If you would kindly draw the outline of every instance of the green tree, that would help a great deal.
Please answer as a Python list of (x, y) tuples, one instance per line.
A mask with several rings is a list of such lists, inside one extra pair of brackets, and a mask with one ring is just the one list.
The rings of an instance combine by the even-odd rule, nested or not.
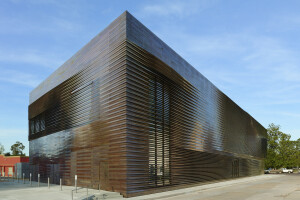
[(279, 140), (280, 130), (279, 132), (280, 126), (272, 124), (270, 124), (268, 129), (267, 130), (268, 143), (267, 148), (267, 156), (265, 160), (265, 167), (268, 168), (276, 168), (279, 166), (278, 159), (278, 154)]
[(295, 141), (295, 145), (296, 151), (294, 158), (295, 156), (295, 165), (298, 169), (300, 166), (300, 137), (299, 139)]
[(297, 142), (293, 141), (290, 140), (291, 136), (287, 134), (283, 133), (281, 133), (279, 137), (278, 157), (281, 167), (290, 168), (294, 167), (296, 164), (295, 160), (296, 161), (295, 157), (296, 153), (297, 152), (295, 147), (296, 143)]
[(7, 156), (11, 156), (10, 152), (7, 152), (3, 155)]
[(300, 164), (300, 138), (296, 141), (292, 141), (291, 136), (280, 131), (280, 126), (272, 123), (273, 124), (270, 124), (267, 130), (268, 137), (267, 156), (265, 162), (265, 167), (268, 168), (278, 168), (276, 169), (283, 167), (290, 168), (295, 167)]
[(17, 141), (16, 143), (11, 146), (11, 151), (13, 156), (23, 156), (26, 154), (23, 154), (23, 149), (24, 151), (25, 147), (21, 142)]
[(4, 146), (0, 143), (0, 154), (4, 154), (5, 148), (4, 150)]

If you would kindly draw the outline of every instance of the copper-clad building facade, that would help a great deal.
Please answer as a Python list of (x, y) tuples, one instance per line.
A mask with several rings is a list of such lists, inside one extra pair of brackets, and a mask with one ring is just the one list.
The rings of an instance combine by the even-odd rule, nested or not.
[(50, 177), (52, 182), (58, 182), (61, 177), (64, 185), (74, 185), (74, 176), (78, 175), (78, 185), (118, 192), (127, 197), (184, 186), (188, 186), (210, 181), (263, 174), (264, 160), (266, 152), (266, 130), (259, 123), (224, 94), (207, 79), (131, 15), (126, 11), (80, 50), (30, 93), (29, 118), (30, 161), (34, 178), (40, 172), (42, 182)]

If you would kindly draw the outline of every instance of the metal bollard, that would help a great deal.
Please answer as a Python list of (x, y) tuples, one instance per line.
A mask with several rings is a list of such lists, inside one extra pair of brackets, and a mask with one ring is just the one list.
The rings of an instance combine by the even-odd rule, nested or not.
[(75, 191), (77, 194), (77, 175), (75, 175)]
[(50, 189), (50, 178), (48, 176), (48, 189)]
[(32, 174), (30, 172), (30, 186), (32, 186)]
[(73, 190), (71, 190), (71, 196), (72, 200), (73, 200)]
[(40, 174), (38, 174), (38, 187), (40, 187)]
[(60, 177), (60, 191), (62, 191), (62, 179)]
[(87, 196), (88, 198), (88, 188), (86, 188)]
[(23, 184), (25, 184), (25, 173), (23, 173)]

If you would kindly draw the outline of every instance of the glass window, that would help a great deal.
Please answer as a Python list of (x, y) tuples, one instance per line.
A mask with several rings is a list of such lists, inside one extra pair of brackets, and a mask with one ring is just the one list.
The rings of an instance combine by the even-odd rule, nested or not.
[(40, 118), (40, 130), (43, 131), (45, 130), (45, 118), (43, 113)]
[(30, 133), (33, 134), (35, 133), (35, 128), (34, 119), (31, 119), (30, 122)]
[(38, 117), (36, 117), (35, 120), (35, 133), (40, 132), (40, 121)]

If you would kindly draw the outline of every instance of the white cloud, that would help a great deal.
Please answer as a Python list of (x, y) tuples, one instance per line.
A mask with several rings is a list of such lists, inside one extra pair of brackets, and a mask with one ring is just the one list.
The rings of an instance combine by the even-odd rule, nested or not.
[(31, 74), (18, 71), (14, 70), (3, 70), (2, 68), (2, 71), (0, 75), (0, 81), (4, 81), (7, 82), (21, 85), (26, 86), (32, 87), (33, 88), (37, 86), (41, 81), (36, 75)]
[(155, 14), (162, 15), (178, 14), (181, 15), (185, 13), (184, 10), (185, 4), (182, 3), (184, 2), (178, 2), (174, 4), (171, 4), (173, 3), (162, 5), (148, 5), (144, 7), (144, 11)]
[[(237, 34), (231, 35), (227, 34), (219, 35), (194, 35), (182, 33), (177, 33), (173, 39), (177, 41), (186, 54), (192, 54), (198, 61), (200, 60), (213, 61), (213, 63), (218, 63), (213, 66), (204, 66), (203, 68), (214, 73), (222, 73), (222, 67), (226, 78), (228, 75), (239, 76), (241, 77), (246, 76), (250, 78), (264, 76), (265, 80), (254, 80), (257, 81), (273, 81), (282, 81), (289, 82), (291, 81), (300, 83), (300, 61), (299, 52), (290, 48), (285, 46), (281, 41), (275, 38), (257, 35), (243, 34)], [(223, 68), (229, 63), (224, 63), (224, 59), (226, 61), (230, 61), (230, 67)], [(219, 67), (220, 71), (215, 72), (215, 67)], [(232, 68), (237, 68), (237, 71), (231, 71)]]
[(278, 114), (285, 115), (291, 117), (297, 118), (300, 119), (300, 114), (298, 113), (286, 112), (282, 112)]
[(273, 16), (274, 19), (269, 22), (266, 27), (266, 29), (270, 29), (275, 32), (290, 32), (299, 31), (300, 20), (300, 16), (299, 13), (296, 14), (292, 12), (289, 13), (281, 14)]
[[(70, 35), (75, 32), (82, 30), (84, 32), (83, 28), (83, 24), (80, 23), (80, 19), (82, 18), (82, 13), (88, 9), (87, 5), (80, 2), (71, 2), (55, 0), (26, 0), (26, 2), (21, 0), (10, 0), (11, 2), (12, 11), (8, 12), (10, 14), (5, 14), (0, 13), (0, 34), (6, 34), (10, 36), (13, 34), (18, 35), (22, 35), (23, 38), (25, 34), (32, 36), (33, 34), (36, 35), (44, 34), (50, 37), (56, 36), (57, 34), (61, 35), (66, 34)], [(23, 7), (31, 10), (30, 14), (23, 15), (16, 10), (15, 5), (17, 5), (16, 7)], [(42, 7), (47, 8), (43, 12), (40, 10)]]
[(167, 36), (164, 40), (169, 44), (171, 44), (172, 48), (185, 58), (201, 73), (211, 81), (226, 94), (244, 108), (249, 108), (253, 107), (253, 111), (259, 107), (281, 105), (290, 106), (299, 104), (300, 100), (300, 58), (298, 49), (291, 46), (284, 39), (273, 36), (248, 32), (205, 34), (193, 34), (183, 29), (165, 29), (163, 28), (158, 31), (158, 35)]
[[(54, 17), (48, 16), (42, 21), (32, 21), (32, 19), (24, 19), (16, 16), (15, 18), (10, 18), (5, 16), (1, 16), (0, 21), (1, 28), (2, 27), (6, 27), (0, 29), (0, 33), (5, 34), (20, 34), (18, 35), (24, 34), (28, 34), (32, 35), (32, 33), (36, 34), (40, 33), (50, 35), (56, 35), (57, 33), (62, 34), (66, 34), (64, 33), (70, 34), (74, 32), (76, 32), (82, 29), (82, 25), (79, 24), (73, 21), (66, 19), (66, 17)], [(43, 23), (47, 23), (46, 27)]]
[(300, 119), (300, 114), (295, 112), (287, 111), (279, 111), (274, 110), (270, 111), (265, 112), (268, 114), (281, 116), (285, 116), (291, 118)]
[(37, 65), (43, 67), (48, 67), (54, 69), (58, 68), (59, 66), (63, 64), (62, 60), (57, 59), (57, 55), (52, 55), (39, 53), (35, 51), (20, 51), (10, 52), (2, 50), (0, 50), (0, 62), (17, 63), (23, 63)]
[(206, 9), (215, 3), (217, 1), (209, 0), (202, 0), (178, 1), (174, 1), (168, 0), (170, 1), (160, 1), (157, 3), (153, 3), (145, 5), (142, 9), (142, 15), (146, 15), (167, 16), (174, 16), (183, 17), (192, 15), (200, 12)]

